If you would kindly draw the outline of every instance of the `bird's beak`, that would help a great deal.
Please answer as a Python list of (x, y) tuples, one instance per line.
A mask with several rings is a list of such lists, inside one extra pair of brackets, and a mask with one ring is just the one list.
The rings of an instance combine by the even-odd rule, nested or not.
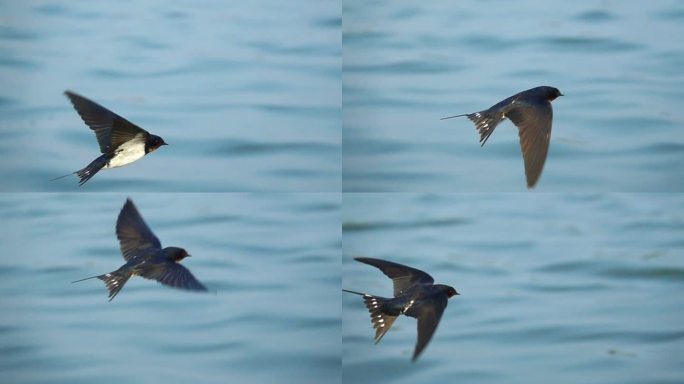
[(559, 96), (564, 96), (564, 94), (560, 93)]
[(165, 142), (160, 145), (169, 145), (169, 144)]

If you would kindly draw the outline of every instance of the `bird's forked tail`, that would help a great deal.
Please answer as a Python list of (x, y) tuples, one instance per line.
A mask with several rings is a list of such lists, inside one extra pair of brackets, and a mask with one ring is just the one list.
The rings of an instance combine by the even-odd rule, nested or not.
[(478, 112), (445, 117), (439, 120), (449, 119), (457, 117), (466, 117), (473, 122), (480, 135), (480, 140), (481, 146), (484, 146), (487, 140), (493, 132), (495, 128), (501, 121), (505, 119), (505, 116), (501, 114), (490, 113), (488, 110)]
[(91, 178), (101, 169), (105, 166), (110, 159), (108, 155), (102, 155), (93, 161), (87, 166), (80, 170), (58, 177), (50, 180), (53, 181), (58, 180), (74, 174), (78, 175), (79, 179), (80, 179), (79, 184), (81, 186)]
[(375, 296), (358, 292), (343, 289), (344, 292), (356, 294), (362, 296), (365, 304), (370, 314), (372, 324), (376, 332), (375, 337), (375, 343), (377, 344), (391, 327), (397, 317), (388, 314), (383, 311), (384, 304), (390, 299)]
[(74, 283), (90, 279), (97, 278), (104, 282), (109, 291), (109, 302), (113, 299), (123, 287), (127, 281), (133, 274), (129, 271), (118, 270), (113, 272), (101, 275), (85, 278), (71, 282)]

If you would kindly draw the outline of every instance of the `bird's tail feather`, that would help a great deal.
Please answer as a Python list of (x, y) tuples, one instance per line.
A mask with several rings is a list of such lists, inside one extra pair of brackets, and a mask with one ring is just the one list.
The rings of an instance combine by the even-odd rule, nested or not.
[(343, 289), (342, 290), (342, 291), (358, 295), (362, 296), (366, 295), (366, 294), (354, 291)]
[(391, 327), (398, 316), (387, 315), (383, 310), (384, 303), (390, 299), (387, 299), (366, 294), (363, 296), (364, 302), (370, 314), (372, 324), (376, 332), (375, 337), (375, 344), (379, 343), (382, 338)]
[(113, 272), (101, 275), (89, 277), (71, 282), (73, 283), (80, 282), (86, 280), (97, 278), (104, 282), (109, 291), (109, 302), (115, 297), (125, 284), (132, 275), (132, 273), (128, 271), (117, 270)]
[(495, 114), (491, 113), (487, 110), (483, 111), (468, 114), (466, 115), (468, 119), (472, 121), (475, 125), (480, 135), (480, 141), (482, 147), (491, 135), (496, 127), (505, 117), (501, 114)]
[(480, 135), (480, 141), (482, 147), (484, 145), (493, 132), (495, 128), (505, 117), (501, 114), (494, 114), (489, 112), (489, 110), (485, 110), (473, 113), (451, 116), (442, 118), (441, 120), (459, 117), (466, 117), (474, 123)]
[(390, 299), (384, 298), (349, 290), (343, 289), (344, 292), (346, 292), (363, 296), (364, 302), (370, 314), (372, 325), (376, 332), (375, 337), (375, 343), (377, 344), (391, 327), (398, 316), (389, 315), (383, 311), (384, 304)]
[(99, 276), (92, 276), (90, 277), (89, 277), (81, 279), (74, 281), (72, 281), (72, 285), (74, 283), (83, 281), (95, 278), (99, 278)]
[(74, 172), (61, 176), (51, 179), (50, 181), (55, 181), (72, 175), (77, 173), (79, 171), (75, 171), (77, 172)]
[(79, 179), (80, 179), (79, 184), (81, 186), (91, 178), (101, 169), (106, 165), (109, 160), (109, 156), (103, 155), (93, 161), (87, 166), (82, 169), (50, 180), (53, 181), (61, 179), (70, 176), (74, 174), (78, 175)]
[(80, 179), (79, 184), (81, 186), (83, 185), (91, 178), (101, 169), (106, 165), (110, 158), (106, 155), (102, 155), (93, 161), (87, 166), (79, 171), (75, 172)]
[(113, 300), (113, 299), (123, 287), (127, 281), (133, 274), (129, 271), (124, 271), (118, 270), (113, 272), (106, 274), (98, 276), (98, 279), (102, 280), (108, 288), (109, 292), (109, 301)]
[(444, 120), (453, 118), (458, 117), (468, 116), (466, 115), (468, 114), (459, 114), (461, 115), (447, 116), (449, 117), (440, 118), (440, 120)]

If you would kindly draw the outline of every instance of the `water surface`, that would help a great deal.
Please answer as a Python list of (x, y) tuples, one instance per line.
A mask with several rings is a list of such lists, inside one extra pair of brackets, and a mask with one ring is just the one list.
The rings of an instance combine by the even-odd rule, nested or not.
[(213, 292), (204, 294), (173, 289), (138, 277), (131, 278), (114, 300), (108, 303), (105, 285), (96, 279), (70, 284), (73, 280), (109, 272), (124, 264), (114, 232), (116, 219), (127, 195), (119, 194), (0, 194), (0, 354), (1, 381), (15, 383), (215, 383), (219, 382), (272, 383), (289, 376), (305, 383), (340, 382), (340, 259), (339, 194), (133, 194), (131, 198), (164, 246), (183, 246), (192, 256), (182, 263)]
[(462, 295), (451, 298), (433, 339), (415, 364), (410, 361), (416, 341), (416, 320), (401, 316), (379, 344), (374, 345), (371, 323), (361, 298), (347, 293), (343, 297), (343, 381), (351, 383), (454, 383), (680, 383), (684, 374), (684, 280), (684, 196), (655, 194), (564, 195), (548, 194), (461, 194), (445, 195), (381, 194), (345, 194), (343, 205), (343, 287), (387, 297), (392, 295), (391, 281), (375, 268), (355, 261), (352, 257), (365, 256), (391, 260), (427, 271), (437, 282), (454, 286)]
[(3, 1), (0, 22), (0, 149), (4, 159), (0, 164), (1, 191), (78, 191), (75, 177), (54, 182), (50, 179), (82, 168), (99, 155), (95, 136), (83, 123), (62, 93), (69, 89), (94, 100), (163, 139), (171, 145), (128, 167), (105, 171), (86, 184), (87, 191), (338, 191), (341, 183), (340, 5), (333, 1), (263, 1), (240, 4), (218, 1), (178, 1), (151, 0), (128, 2)]
[(684, 110), (680, 107), (684, 96), (684, 51), (680, 37), (684, 35), (684, 3), (677, 1), (644, 2), (640, 1), (595, 2), (539, 1), (382, 1), (345, 0), (343, 10), (343, 180), (345, 191), (456, 191), (525, 191), (526, 183), (517, 130), (508, 120), (500, 125), (482, 149), (474, 125), (465, 118), (440, 121), (441, 117), (483, 110), (513, 94), (540, 85), (557, 86), (566, 96), (554, 101), (554, 118), (550, 149), (544, 172), (536, 189), (542, 191), (621, 191), (684, 191)]

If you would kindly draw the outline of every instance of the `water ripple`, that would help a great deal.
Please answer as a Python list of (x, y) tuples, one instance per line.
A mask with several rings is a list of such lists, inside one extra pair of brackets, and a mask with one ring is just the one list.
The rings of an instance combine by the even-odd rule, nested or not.
[(312, 142), (292, 142), (288, 143), (276, 142), (272, 143), (239, 141), (229, 140), (218, 146), (213, 152), (217, 154), (229, 154), (232, 156), (258, 156), (269, 155), (279, 153), (307, 153), (311, 155), (317, 155), (326, 154), (335, 151), (340, 151), (338, 146)]
[(598, 23), (612, 21), (617, 20), (616, 16), (608, 11), (604, 10), (588, 10), (590, 11), (585, 11), (576, 15), (574, 19), (581, 21), (593, 23)]
[(581, 36), (558, 36), (554, 37), (542, 37), (535, 41), (541, 44), (556, 48), (571, 49), (577, 51), (600, 52), (619, 52), (630, 51), (642, 48), (640, 44), (608, 38)]
[(422, 221), (400, 222), (347, 222), (343, 223), (342, 228), (343, 232), (356, 232), (381, 230), (404, 229), (411, 229), (437, 227), (447, 227), (467, 225), (471, 221), (461, 218), (441, 218), (443, 219), (438, 219)]

